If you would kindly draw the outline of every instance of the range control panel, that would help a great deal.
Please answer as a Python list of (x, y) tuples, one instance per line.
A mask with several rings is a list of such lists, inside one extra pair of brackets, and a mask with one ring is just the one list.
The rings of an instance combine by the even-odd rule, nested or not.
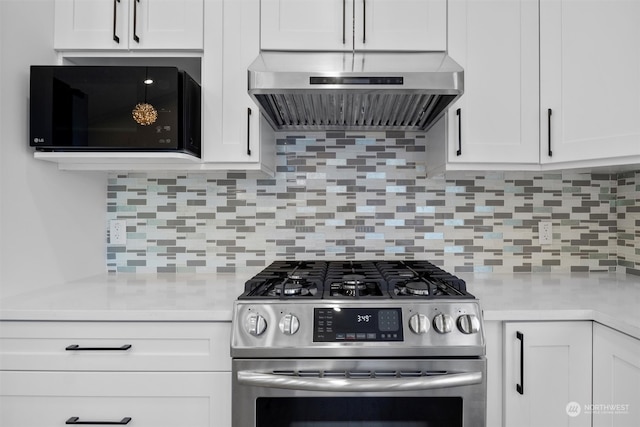
[(481, 311), (477, 300), (418, 301), (414, 302), (390, 300), (363, 300), (355, 303), (338, 300), (330, 302), (307, 301), (283, 302), (277, 300), (260, 302), (239, 300), (234, 304), (231, 351), (233, 357), (383, 357), (479, 356), (485, 353)]
[(401, 308), (314, 308), (313, 333), (313, 342), (389, 341), (403, 341), (402, 314)]

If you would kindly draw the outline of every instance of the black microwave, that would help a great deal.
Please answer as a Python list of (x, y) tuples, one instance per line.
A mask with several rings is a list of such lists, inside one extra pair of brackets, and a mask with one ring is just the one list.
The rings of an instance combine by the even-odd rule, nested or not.
[(40, 151), (136, 151), (159, 152), (185, 152), (199, 157), (201, 150), (201, 88), (186, 72), (174, 67), (152, 66), (30, 66), (30, 145)]

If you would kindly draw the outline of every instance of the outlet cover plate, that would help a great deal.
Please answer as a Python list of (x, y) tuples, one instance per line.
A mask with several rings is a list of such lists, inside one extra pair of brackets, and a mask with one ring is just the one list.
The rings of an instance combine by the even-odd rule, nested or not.
[(539, 221), (539, 245), (551, 245), (552, 243), (553, 237), (552, 222), (548, 221)]
[(127, 238), (126, 235), (126, 220), (111, 220), (109, 224), (109, 228), (110, 244), (113, 245), (126, 245)]

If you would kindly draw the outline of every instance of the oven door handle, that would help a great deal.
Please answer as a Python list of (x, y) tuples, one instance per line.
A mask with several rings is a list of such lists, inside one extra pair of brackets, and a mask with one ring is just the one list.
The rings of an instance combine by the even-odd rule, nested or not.
[(340, 392), (374, 392), (391, 391), (395, 392), (437, 389), (464, 386), (482, 383), (483, 379), (483, 372), (473, 372), (453, 373), (419, 377), (385, 378), (337, 378), (315, 377), (301, 377), (253, 371), (238, 371), (237, 376), (238, 383), (245, 385), (272, 388), (313, 391)]

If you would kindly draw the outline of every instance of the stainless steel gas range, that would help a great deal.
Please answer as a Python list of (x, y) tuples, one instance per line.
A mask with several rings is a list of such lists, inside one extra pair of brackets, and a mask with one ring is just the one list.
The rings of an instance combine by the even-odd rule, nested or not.
[(478, 300), (468, 292), (464, 281), (426, 261), (282, 261), (273, 263), (246, 283), (244, 292), (235, 303), (230, 353), (233, 359), (233, 427), (341, 427), (345, 426), (392, 427), (483, 427), (486, 423), (486, 365), (482, 315)]

